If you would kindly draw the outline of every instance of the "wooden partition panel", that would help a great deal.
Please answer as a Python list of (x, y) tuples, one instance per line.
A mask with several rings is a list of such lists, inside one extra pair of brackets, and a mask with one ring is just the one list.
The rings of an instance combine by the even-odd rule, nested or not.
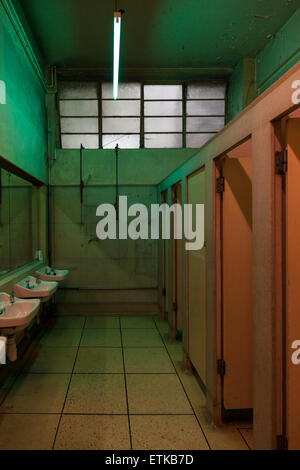
[(299, 184), (300, 178), (300, 118), (296, 119), (290, 119), (287, 123), (287, 153), (288, 169), (286, 179), (286, 430), (289, 449), (300, 450), (300, 365), (293, 364), (292, 359), (292, 354), (297, 351), (292, 349), (292, 345), (296, 340), (300, 341), (300, 216), (300, 188)]
[[(173, 333), (174, 339), (178, 333), (182, 331), (182, 239), (174, 239), (174, 217), (172, 217), (172, 271), (173, 313), (173, 324), (171, 325)], [(172, 187), (172, 204), (176, 203), (182, 206), (182, 188), (180, 183), (178, 183)]]
[(225, 157), (223, 164), (223, 175), (225, 179), (225, 188), (222, 201), (222, 232), (223, 246), (222, 261), (223, 271), (222, 275), (223, 291), (223, 358), (226, 364), (226, 371), (223, 383), (223, 404), (226, 410), (241, 409), (249, 409), (253, 407), (252, 375), (253, 371), (252, 348), (252, 323), (253, 319), (252, 310), (252, 170), (252, 164), (251, 157), (235, 158)]
[[(188, 294), (187, 298), (188, 314), (188, 318), (189, 358), (199, 375), (204, 385), (206, 385), (206, 264), (206, 250), (205, 246), (199, 251), (187, 251), (188, 282)], [(187, 199), (189, 204), (193, 204), (193, 230), (195, 230), (195, 204), (205, 204), (205, 167), (187, 177)]]
[[(168, 287), (168, 240), (162, 239), (161, 250), (161, 256), (162, 278), (162, 298), (161, 300), (162, 316), (164, 319), (168, 318), (168, 294), (169, 296)], [(167, 191), (161, 192), (161, 203), (163, 204), (168, 202), (168, 195)]]

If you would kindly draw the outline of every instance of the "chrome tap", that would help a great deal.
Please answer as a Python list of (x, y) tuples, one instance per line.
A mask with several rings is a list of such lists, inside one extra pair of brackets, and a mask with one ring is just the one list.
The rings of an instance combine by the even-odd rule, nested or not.
[(14, 291), (11, 291), (10, 296), (10, 300), (11, 304), (15, 303), (15, 300)]
[(41, 280), (39, 275), (37, 275), (36, 278), (36, 283), (37, 285), (41, 284), (42, 281)]
[(0, 316), (5, 314), (5, 308), (1, 308), (0, 311)]

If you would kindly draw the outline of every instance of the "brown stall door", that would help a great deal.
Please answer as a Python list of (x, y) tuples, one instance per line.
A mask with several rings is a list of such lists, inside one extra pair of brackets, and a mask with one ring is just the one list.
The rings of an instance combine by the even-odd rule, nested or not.
[[(182, 239), (175, 240), (173, 235), (172, 238), (172, 274), (173, 307), (172, 305), (173, 310), (171, 330), (173, 339), (182, 331)], [(172, 204), (176, 203), (182, 205), (182, 191), (181, 184), (176, 184), (172, 189)], [(174, 218), (172, 218), (173, 222), (173, 226), (172, 233), (174, 236)]]
[(287, 123), (287, 146), (288, 168), (286, 178), (286, 346), (287, 350), (286, 357), (286, 429), (289, 449), (300, 450), (300, 365), (293, 364), (292, 359), (292, 354), (297, 351), (292, 349), (292, 345), (296, 340), (300, 341), (300, 183), (300, 119), (290, 119)]
[(223, 163), (223, 175), (225, 179), (225, 190), (222, 196), (222, 228), (223, 250), (222, 260), (223, 270), (222, 280), (223, 298), (223, 358), (226, 364), (226, 371), (223, 382), (223, 407), (228, 410), (252, 408), (252, 371), (253, 367), (252, 356), (252, 227), (252, 164), (251, 157), (235, 158), (226, 157)]
[[(169, 296), (168, 287), (168, 240), (162, 239), (161, 259), (162, 273), (162, 287), (163, 287), (161, 303), (162, 307), (162, 317), (167, 320), (168, 316), (168, 294)], [(167, 203), (168, 199), (168, 194), (165, 190), (161, 195), (161, 204)]]
[[(189, 357), (191, 362), (195, 368), (204, 385), (206, 385), (206, 249), (204, 246), (200, 251), (187, 251), (187, 263), (188, 285), (187, 293), (188, 317)], [(188, 203), (193, 205), (192, 212), (194, 225), (195, 220), (196, 204), (205, 204), (205, 168), (202, 169), (188, 177), (187, 183)], [(195, 231), (195, 224), (193, 228)]]

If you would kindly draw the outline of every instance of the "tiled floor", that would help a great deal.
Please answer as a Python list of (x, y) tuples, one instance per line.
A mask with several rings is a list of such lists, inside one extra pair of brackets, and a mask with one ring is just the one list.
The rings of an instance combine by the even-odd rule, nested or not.
[(249, 449), (252, 445), (252, 435), (248, 425), (242, 423), (216, 428), (209, 423), (205, 411), (205, 399), (194, 376), (185, 372), (182, 366), (182, 348), (180, 343), (170, 341), (167, 334), (168, 325), (157, 317), (115, 316), (83, 317), (60, 317), (53, 320), (48, 328), (36, 340), (29, 358), (14, 379), (10, 379), (0, 391), (0, 449), (55, 449), (156, 450)]

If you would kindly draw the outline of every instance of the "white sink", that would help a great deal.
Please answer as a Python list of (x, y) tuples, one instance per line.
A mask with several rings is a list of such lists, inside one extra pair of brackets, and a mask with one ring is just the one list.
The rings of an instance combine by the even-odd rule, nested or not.
[(6, 346), (7, 338), (5, 337), (0, 337), (0, 365), (5, 365), (6, 363)]
[(17, 360), (16, 334), (23, 330), (25, 330), (33, 319), (38, 314), (40, 305), (40, 299), (33, 299), (27, 300), (16, 298), (11, 303), (10, 296), (4, 293), (0, 293), (0, 334), (5, 336), (4, 349), (7, 343), (7, 354), (11, 362), (13, 362)]
[(37, 270), (34, 274), (42, 280), (47, 281), (55, 281), (59, 282), (64, 281), (67, 276), (69, 275), (69, 271), (67, 270), (58, 270), (48, 267), (50, 266), (47, 266), (40, 268), (38, 272)]
[(26, 298), (39, 298), (44, 301), (48, 300), (56, 291), (58, 287), (58, 282), (53, 282), (43, 281), (37, 282), (36, 278), (32, 276), (25, 277), (26, 278), (14, 285), (14, 293), (17, 297)]
[(12, 304), (10, 300), (10, 296), (4, 293), (0, 293), (0, 330), (3, 334), (3, 328), (12, 328), (26, 327), (36, 315), (38, 312), (40, 304), (40, 300), (36, 299), (25, 300), (23, 299), (15, 298)]

